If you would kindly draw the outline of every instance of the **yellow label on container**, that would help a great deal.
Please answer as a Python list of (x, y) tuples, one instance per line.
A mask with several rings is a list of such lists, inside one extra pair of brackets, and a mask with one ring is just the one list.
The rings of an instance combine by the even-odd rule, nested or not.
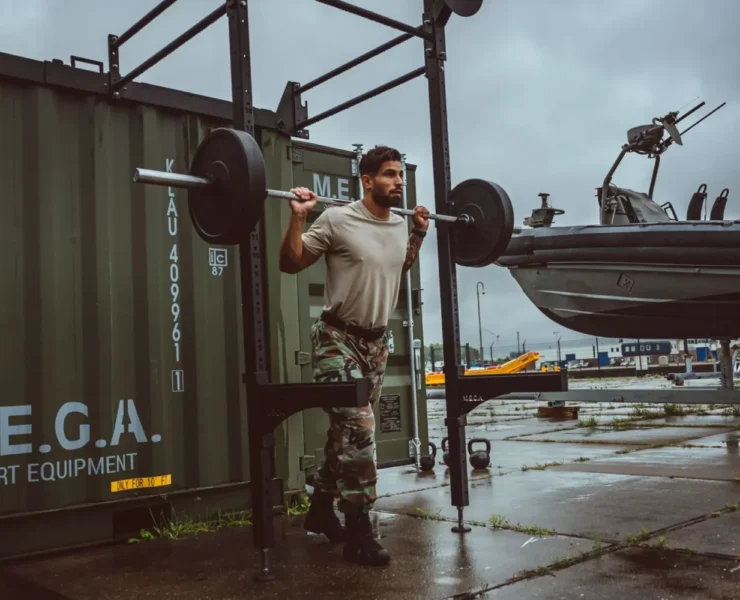
[(129, 479), (111, 482), (111, 492), (114, 493), (134, 490), (167, 486), (172, 485), (172, 476), (169, 474), (157, 476)]

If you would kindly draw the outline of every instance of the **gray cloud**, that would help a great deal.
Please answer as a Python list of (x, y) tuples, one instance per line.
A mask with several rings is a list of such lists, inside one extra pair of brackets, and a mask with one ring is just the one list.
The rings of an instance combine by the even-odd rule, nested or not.
[[(685, 147), (673, 147), (664, 157), (655, 200), (672, 202), (681, 215), (699, 183), (707, 183), (711, 199), (729, 186), (728, 218), (740, 218), (739, 151), (732, 141), (740, 123), (738, 82), (740, 51), (734, 28), (740, 19), (740, 5), (734, 0), (715, 0), (705, 3), (676, 0), (639, 1), (549, 0), (489, 0), (474, 19), (452, 18), (448, 27), (447, 95), (453, 185), (469, 177), (484, 177), (502, 185), (513, 200), (518, 225), (538, 203), (537, 192), (550, 192), (553, 205), (567, 211), (557, 224), (594, 223), (598, 214), (594, 192), (617, 155), (629, 128), (679, 108), (698, 97), (708, 102), (701, 115), (725, 100), (729, 104), (686, 136)], [(288, 79), (303, 83), (398, 34), (392, 30), (315, 2), (291, 0), (250, 0), (255, 105), (274, 110)], [(105, 60), (107, 33), (120, 33), (156, 4), (153, 0), (105, 1), (93, 0), (29, 0), (0, 6), (0, 50), (37, 59), (68, 58), (72, 54)], [(395, 145), (418, 167), (418, 200), (434, 210), (431, 149), (426, 79), (422, 78), (311, 127), (311, 141), (351, 149), (352, 143)], [(499, 335), (500, 344), (515, 344), (517, 330), (530, 340), (550, 340), (557, 326), (538, 313), (504, 269), (491, 267), (457, 270), (462, 341), (478, 346), (476, 281), (484, 282), (486, 293), (481, 299), (483, 327)], [(223, 19), (146, 73), (139, 80), (222, 98), (230, 97), (227, 23)], [(422, 65), (422, 42), (415, 39), (306, 94), (312, 115)], [(198, 0), (181, 0), (122, 49), (122, 71), (126, 73), (205, 15), (216, 4)], [(436, 237), (429, 235), (421, 254), (425, 336), (428, 342), (441, 341)], [(653, 164), (642, 157), (627, 157), (615, 176), (618, 184), (647, 191)], [(411, 24), (421, 23), (421, 1), (374, 0), (372, 9)], [(484, 331), (484, 347), (491, 343), (493, 336)]]

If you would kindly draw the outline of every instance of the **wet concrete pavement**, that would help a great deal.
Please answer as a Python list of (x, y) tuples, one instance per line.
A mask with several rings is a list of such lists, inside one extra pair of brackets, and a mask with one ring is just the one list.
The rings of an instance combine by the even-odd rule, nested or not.
[[(540, 528), (591, 539), (597, 534), (603, 540), (624, 541), (646, 529), (653, 532), (696, 518), (740, 500), (740, 485), (734, 482), (685, 480), (615, 474), (562, 472), (549, 470), (522, 472), (470, 483), (471, 501), (465, 512), (465, 519), (487, 522), (493, 517), (503, 517), (509, 524)], [(382, 498), (376, 503), (379, 510), (409, 515), (418, 514), (420, 509), (426, 514), (438, 514), (453, 521), (457, 515), (457, 509), (450, 505), (450, 488), (438, 488), (418, 493), (412, 493)]]
[(736, 430), (713, 434), (710, 436), (698, 439), (692, 441), (690, 444), (715, 446), (728, 449), (732, 451), (737, 451), (740, 446), (740, 431)]
[[(692, 452), (692, 448), (674, 447), (663, 447), (656, 449), (650, 449), (622, 455), (602, 456), (586, 463), (580, 462), (566, 463), (555, 468), (562, 470), (596, 473), (619, 473), (623, 474), (719, 480), (740, 483), (740, 455), (736, 448), (729, 452), (725, 449), (709, 448), (702, 448), (702, 452)], [(695, 443), (702, 441), (694, 439)]]
[[(351, 598), (360, 600), (382, 598), (445, 598), (474, 589), (482, 589), (502, 584), (519, 570), (531, 570), (564, 556), (590, 550), (589, 541), (563, 537), (538, 538), (515, 532), (498, 532), (482, 527), (474, 527), (464, 537), (451, 533), (450, 524), (389, 515), (377, 517), (380, 541), (395, 557), (387, 568), (365, 568), (345, 563), (341, 556), (341, 546), (328, 544), (321, 536), (304, 535), (299, 526), (291, 529), (275, 550), (275, 581), (266, 583), (251, 581), (258, 566), (250, 547), (250, 535), (245, 531), (220, 532), (203, 537), (197, 541), (151, 543), (144, 556), (140, 547), (108, 548), (86, 553), (89, 560), (67, 559), (39, 561), (32, 567), (16, 568), (15, 573), (37, 578), (67, 597), (82, 600), (100, 600), (106, 598), (182, 598), (202, 600), (284, 598)], [(87, 575), (79, 577), (83, 564)]]
[(637, 445), (674, 444), (708, 436), (723, 430), (718, 428), (684, 427), (664, 427), (658, 428), (642, 427), (626, 430), (607, 428), (592, 428), (588, 427), (551, 433), (545, 432), (526, 438), (533, 442), (547, 440), (555, 442), (572, 442), (582, 443), (587, 442), (610, 443), (630, 445)]
[[(482, 437), (490, 440), (512, 438), (517, 436), (548, 432), (567, 431), (578, 424), (573, 421), (551, 422), (533, 416), (529, 418), (477, 425), (470, 425), (466, 428), (467, 438)], [(439, 446), (442, 439), (447, 436), (447, 428), (429, 429), (430, 440)]]
[[(540, 599), (588, 598), (610, 600), (624, 597), (693, 600), (740, 598), (740, 480), (739, 417), (725, 414), (727, 407), (703, 407), (707, 415), (658, 415), (664, 407), (583, 405), (579, 420), (553, 421), (533, 417), (530, 402), (488, 402), (471, 417), (472, 423), (519, 412), (514, 418), (467, 427), (467, 438), (480, 437), (492, 441), (491, 468), (481, 471), (468, 470), (470, 501), (463, 514), (472, 531), (462, 536), (451, 531), (458, 512), (450, 503), (449, 475), (439, 452), (433, 473), (419, 475), (409, 466), (381, 470), (374, 521), (377, 534), (394, 558), (386, 568), (360, 567), (343, 562), (341, 548), (303, 531), (300, 517), (277, 519), (278, 541), (274, 556), (275, 582), (254, 583), (259, 556), (252, 546), (252, 527), (223, 530), (182, 539), (99, 547), (0, 566), (0, 599), (103, 600), (162, 598), (213, 600), (280, 598), (427, 599), (467, 598)], [(444, 409), (444, 401), (430, 401), (430, 426)], [(602, 418), (595, 427), (588, 423), (589, 414), (613, 415), (618, 424)], [(447, 432), (443, 429), (429, 429), (436, 444)]]

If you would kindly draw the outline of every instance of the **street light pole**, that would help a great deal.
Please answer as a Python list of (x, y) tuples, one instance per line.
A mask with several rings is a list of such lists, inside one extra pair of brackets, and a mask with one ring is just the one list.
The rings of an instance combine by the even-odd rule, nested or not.
[[(476, 290), (478, 310), (479, 332), (479, 353), (481, 364), (483, 361), (484, 357), (483, 353), (482, 334), (481, 320), (480, 305), (479, 293), (481, 293), (485, 294), (484, 289), (483, 283), (479, 281), (476, 286)], [(484, 291), (480, 292), (479, 289)]]

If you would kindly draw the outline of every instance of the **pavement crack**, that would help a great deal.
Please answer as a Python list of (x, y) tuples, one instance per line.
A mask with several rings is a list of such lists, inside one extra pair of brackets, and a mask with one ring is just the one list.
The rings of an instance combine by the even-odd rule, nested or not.
[[(658, 547), (644, 543), (652, 538), (659, 537), (666, 533), (684, 528), (740, 509), (740, 503), (730, 503), (725, 507), (707, 514), (685, 520), (675, 524), (649, 532), (642, 531), (639, 535), (639, 539), (635, 536), (631, 536), (627, 540), (615, 542), (565, 559), (556, 559), (552, 562), (519, 572), (504, 582), (498, 584), (484, 586), (474, 591), (469, 591), (446, 598), (445, 600), (465, 600), (479, 598), (485, 593), (523, 581), (545, 576), (554, 576), (555, 572), (626, 549), (636, 547), (710, 557), (726, 560), (733, 560), (737, 561), (740, 557), (708, 552), (699, 552), (684, 548), (676, 548), (668, 547), (664, 544)], [(565, 535), (558, 533), (554, 535)]]
[(503, 582), (492, 585), (486, 585), (473, 591), (468, 591), (445, 598), (444, 600), (470, 600), (481, 597), (485, 593), (512, 585), (519, 582), (546, 576), (555, 576), (555, 572), (610, 554), (628, 546), (627, 544), (618, 544), (611, 546), (603, 547), (598, 550), (592, 550), (587, 552), (583, 552), (575, 556), (557, 559), (550, 563), (522, 571)]
[(712, 518), (717, 518), (723, 515), (735, 512), (740, 508), (740, 502), (731, 503), (720, 509), (667, 526), (650, 532), (646, 535), (640, 536), (645, 540), (680, 530), (706, 521)]

